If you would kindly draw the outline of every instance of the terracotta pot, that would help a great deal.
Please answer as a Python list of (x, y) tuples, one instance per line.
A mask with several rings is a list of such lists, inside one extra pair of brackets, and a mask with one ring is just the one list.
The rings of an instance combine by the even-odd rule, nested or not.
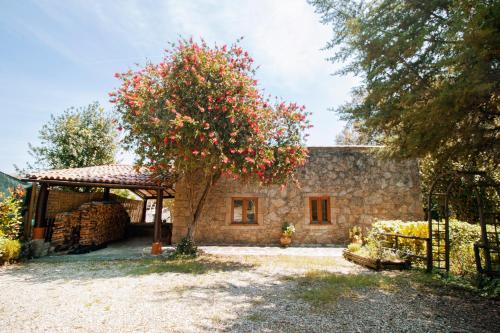
[(287, 247), (291, 244), (292, 240), (290, 236), (284, 235), (283, 234), (280, 238), (280, 242), (281, 246), (286, 247)]

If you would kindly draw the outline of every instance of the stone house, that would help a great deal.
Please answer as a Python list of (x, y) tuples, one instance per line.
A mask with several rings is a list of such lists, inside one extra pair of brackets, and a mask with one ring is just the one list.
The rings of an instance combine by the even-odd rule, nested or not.
[[(349, 229), (356, 225), (366, 229), (377, 219), (419, 220), (423, 218), (418, 167), (417, 160), (396, 161), (379, 159), (374, 153), (380, 148), (365, 146), (335, 146), (333, 147), (310, 147), (310, 156), (308, 162), (297, 173), (300, 186), (290, 185), (283, 190), (276, 186), (261, 186), (254, 184), (244, 184), (228, 178), (221, 178), (210, 191), (195, 237), (198, 244), (236, 244), (269, 245), (278, 243), (283, 222), (287, 222), (295, 224), (294, 244), (342, 244), (348, 241)], [(181, 182), (177, 182), (173, 221), (172, 239), (175, 244), (186, 234), (188, 221), (188, 203), (186, 199), (186, 188)]]

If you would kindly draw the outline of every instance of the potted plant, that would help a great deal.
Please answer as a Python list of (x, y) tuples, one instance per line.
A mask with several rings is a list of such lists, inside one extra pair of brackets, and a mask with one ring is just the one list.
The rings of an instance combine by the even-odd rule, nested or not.
[(349, 236), (351, 243), (358, 244), (363, 245), (362, 230), (359, 226), (354, 226), (349, 232)]
[(287, 222), (285, 222), (282, 227), (282, 234), (280, 238), (280, 242), (281, 246), (286, 247), (287, 247), (291, 244), (292, 238), (291, 238), (294, 233), (295, 233), (295, 229), (294, 225)]

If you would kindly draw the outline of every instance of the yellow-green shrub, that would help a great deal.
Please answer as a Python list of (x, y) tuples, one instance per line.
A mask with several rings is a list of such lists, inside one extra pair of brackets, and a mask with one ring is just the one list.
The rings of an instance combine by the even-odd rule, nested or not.
[[(472, 224), (451, 219), (450, 223), (450, 269), (453, 274), (464, 276), (476, 273), (475, 260), (473, 250), (473, 244), (480, 239), (481, 232), (479, 224)], [(406, 222), (398, 220), (381, 220), (374, 223), (366, 239), (367, 247), (371, 248), (371, 252), (375, 252), (375, 249), (381, 246), (381, 233), (396, 233), (408, 236), (428, 237), (428, 223), (425, 221), (412, 221)], [(405, 252), (407, 251), (417, 255), (426, 256), (426, 245), (425, 241), (421, 241), (399, 238), (399, 249)], [(394, 237), (388, 237), (382, 244), (386, 247), (394, 247)]]
[(0, 263), (6, 262), (10, 262), (17, 259), (19, 256), (21, 249), (21, 245), (19, 241), (17, 240), (13, 240), (5, 238), (0, 238)]
[(361, 248), (361, 244), (359, 243), (350, 243), (347, 247), (349, 251), (354, 253), (355, 252), (359, 251)]

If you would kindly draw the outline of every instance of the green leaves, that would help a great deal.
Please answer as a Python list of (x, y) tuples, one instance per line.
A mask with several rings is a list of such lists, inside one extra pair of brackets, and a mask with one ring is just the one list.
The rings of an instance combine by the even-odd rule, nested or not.
[(30, 153), (35, 159), (34, 165), (27, 164), (29, 169), (59, 168), (76, 168), (114, 163), (117, 146), (117, 132), (115, 128), (113, 119), (105, 113), (96, 101), (86, 107), (69, 109), (59, 116), (52, 115), (49, 123), (45, 124), (39, 132), (40, 146), (30, 146)]
[(338, 109), (344, 119), (361, 125), (360, 130), (366, 134), (377, 137), (393, 156), (406, 157), (422, 157), (430, 155), (441, 161), (455, 160), (468, 161), (499, 161), (499, 126), (500, 75), (500, 2), (493, 1), (466, 0), (462, 1), (434, 0), (429, 1), (383, 0), (372, 2), (349, 0), (338, 1), (328, 0), (310, 0), (322, 17), (322, 22), (332, 26), (334, 35), (326, 47), (335, 51), (332, 61), (348, 61), (341, 74), (351, 73), (362, 77), (362, 85), (358, 87), (352, 101)]

